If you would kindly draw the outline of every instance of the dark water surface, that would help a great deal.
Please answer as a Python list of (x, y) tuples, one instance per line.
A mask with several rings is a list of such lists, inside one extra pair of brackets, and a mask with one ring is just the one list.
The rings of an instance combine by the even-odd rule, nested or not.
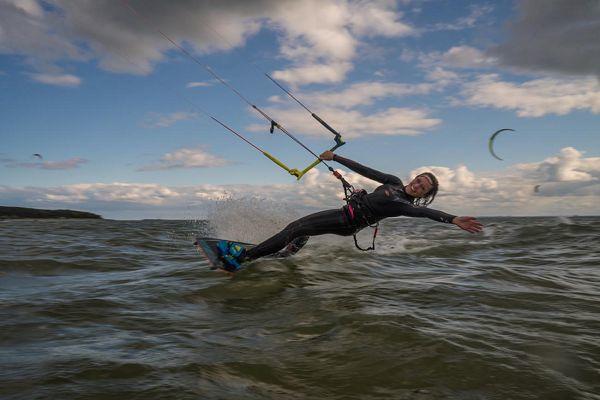
[(264, 260), (231, 278), (210, 269), (192, 246), (194, 235), (203, 233), (205, 224), (182, 221), (0, 220), (0, 399), (600, 399), (600, 217), (570, 218), (484, 218), (486, 233), (472, 236), (452, 227), (425, 220), (397, 219), (383, 224), (376, 253), (364, 254), (353, 249), (352, 238), (314, 237), (302, 252), (288, 260)]

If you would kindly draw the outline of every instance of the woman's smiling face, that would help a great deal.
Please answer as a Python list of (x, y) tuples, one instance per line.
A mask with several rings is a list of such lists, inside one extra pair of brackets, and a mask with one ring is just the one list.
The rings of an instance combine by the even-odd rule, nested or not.
[(433, 187), (433, 182), (428, 176), (424, 175), (419, 175), (412, 180), (409, 184), (405, 186), (405, 192), (411, 196), (419, 198), (426, 196), (430, 192)]

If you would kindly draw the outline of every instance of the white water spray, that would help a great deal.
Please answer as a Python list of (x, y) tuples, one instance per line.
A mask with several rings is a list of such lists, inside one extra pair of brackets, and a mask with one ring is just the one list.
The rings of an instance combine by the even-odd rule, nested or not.
[(237, 241), (251, 243), (259, 243), (278, 232), (291, 222), (299, 217), (297, 211), (283, 204), (270, 200), (254, 197), (245, 197), (239, 198), (227, 197), (217, 201), (209, 207), (207, 217), (213, 235), (217, 237)]

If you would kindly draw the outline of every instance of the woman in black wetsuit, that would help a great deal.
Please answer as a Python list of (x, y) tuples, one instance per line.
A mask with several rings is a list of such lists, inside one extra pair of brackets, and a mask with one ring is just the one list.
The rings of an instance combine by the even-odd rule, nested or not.
[(246, 251), (238, 258), (239, 262), (253, 260), (279, 251), (295, 239), (303, 237), (326, 234), (334, 234), (348, 236), (367, 226), (387, 217), (407, 216), (412, 217), (426, 217), (439, 222), (455, 224), (462, 229), (472, 233), (481, 232), (482, 224), (473, 217), (460, 217), (424, 207), (432, 202), (438, 188), (438, 182), (434, 175), (428, 172), (418, 175), (406, 187), (398, 177), (375, 170), (335, 154), (330, 151), (326, 151), (319, 157), (323, 160), (337, 162), (359, 174), (382, 184), (371, 193), (362, 196), (359, 204), (351, 203), (339, 209), (321, 211), (301, 218), (291, 223), (280, 232), (256, 246)]

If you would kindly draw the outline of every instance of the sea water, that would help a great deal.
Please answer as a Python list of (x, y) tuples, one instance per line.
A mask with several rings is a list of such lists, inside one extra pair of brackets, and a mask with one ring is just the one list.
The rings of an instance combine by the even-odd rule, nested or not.
[[(482, 218), (486, 232), (472, 235), (451, 226), (422, 219), (401, 218), (383, 221), (374, 253), (354, 250), (352, 237), (314, 236), (302, 251), (290, 259), (258, 261), (234, 276), (210, 270), (207, 262), (193, 249), (194, 236), (215, 234), (215, 227), (206, 221), (0, 220), (0, 399), (600, 399), (600, 217), (538, 218)], [(250, 240), (261, 240), (270, 232), (256, 228)], [(359, 239), (366, 246), (371, 240), (367, 229)]]

